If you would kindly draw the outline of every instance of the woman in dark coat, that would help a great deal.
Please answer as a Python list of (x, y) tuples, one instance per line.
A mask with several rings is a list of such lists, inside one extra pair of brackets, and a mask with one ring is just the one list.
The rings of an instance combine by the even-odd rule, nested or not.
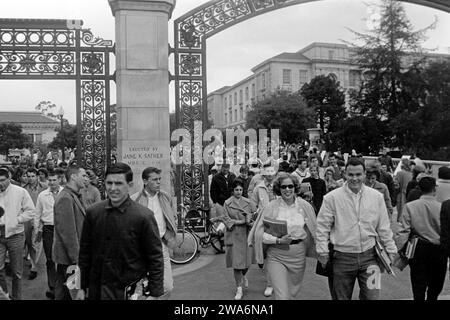
[(236, 179), (232, 185), (232, 196), (224, 202), (224, 208), (225, 214), (223, 219), (227, 227), (225, 236), (226, 254), (226, 264), (227, 268), (233, 268), (237, 288), (235, 300), (240, 300), (243, 295), (243, 287), (248, 287), (248, 282), (245, 276), (252, 261), (253, 254), (252, 250), (247, 243), (247, 239), (251, 226), (251, 218), (256, 209), (253, 203), (248, 199), (242, 196), (244, 184), (240, 179)]

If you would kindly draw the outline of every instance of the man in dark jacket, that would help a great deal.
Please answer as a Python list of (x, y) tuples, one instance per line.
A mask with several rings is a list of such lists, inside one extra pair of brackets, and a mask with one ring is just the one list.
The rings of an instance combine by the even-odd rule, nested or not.
[(129, 192), (133, 178), (132, 168), (123, 163), (118, 163), (107, 170), (105, 182), (107, 192), (109, 199), (96, 204), (88, 208), (81, 238), (79, 260), (79, 265), (81, 272), (81, 289), (77, 298), (95, 300), (123, 300), (125, 296), (125, 290), (127, 286), (146, 277), (148, 282), (144, 290), (149, 299), (159, 297), (164, 294), (163, 282), (164, 266), (162, 248), (157, 222), (151, 210), (131, 200)]
[(80, 190), (84, 187), (84, 182), (87, 178), (85, 169), (74, 166), (70, 166), (65, 173), (67, 182), (66, 186), (58, 195), (55, 201), (54, 208), (54, 239), (52, 251), (53, 260), (56, 264), (55, 295), (55, 300), (70, 300), (70, 295), (65, 283), (68, 277), (67, 272), (68, 267), (78, 263), (79, 245), (83, 223), (85, 216), (85, 209), (81, 200)]
[(383, 153), (379, 156), (378, 161), (382, 164), (386, 165), (388, 172), (394, 172), (394, 168), (395, 169), (393, 164), (392, 159), (387, 153), (386, 150), (383, 150)]
[(312, 192), (313, 194), (313, 203), (315, 208), (316, 216), (318, 213), (322, 205), (324, 195), (326, 194), (326, 184), (324, 180), (320, 178), (319, 179), (319, 174), (318, 169), (319, 168), (311, 166), (309, 170), (311, 175), (310, 177), (303, 179), (302, 183), (310, 183)]
[(235, 179), (235, 175), (230, 172), (230, 164), (223, 164), (220, 172), (215, 175), (212, 179), (210, 192), (213, 203), (217, 203), (223, 206), (225, 201), (231, 196), (231, 187), (232, 183)]

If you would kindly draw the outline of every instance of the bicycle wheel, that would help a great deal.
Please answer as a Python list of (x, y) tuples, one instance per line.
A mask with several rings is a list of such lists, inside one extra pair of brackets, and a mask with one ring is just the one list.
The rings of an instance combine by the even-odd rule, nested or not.
[(213, 248), (219, 253), (225, 253), (225, 248), (223, 236), (222, 237), (216, 236), (212, 236), (210, 242)]
[(170, 259), (173, 263), (178, 264), (184, 264), (189, 262), (193, 260), (198, 251), (198, 243), (194, 235), (190, 231), (185, 229), (186, 230), (178, 230), (176, 236), (176, 246), (170, 250)]

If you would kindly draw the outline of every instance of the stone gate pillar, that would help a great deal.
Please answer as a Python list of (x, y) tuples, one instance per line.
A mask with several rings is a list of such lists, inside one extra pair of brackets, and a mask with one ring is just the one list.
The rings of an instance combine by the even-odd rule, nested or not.
[(132, 167), (134, 174), (134, 187), (132, 191), (135, 192), (142, 187), (141, 173), (147, 166), (156, 166), (163, 170), (162, 181), (162, 188), (170, 193), (170, 140), (169, 117), (169, 90), (168, 49), (169, 45), (168, 34), (168, 23), (175, 5), (176, 0), (108, 0), (115, 19), (116, 47), (117, 120), (118, 161), (125, 162)]

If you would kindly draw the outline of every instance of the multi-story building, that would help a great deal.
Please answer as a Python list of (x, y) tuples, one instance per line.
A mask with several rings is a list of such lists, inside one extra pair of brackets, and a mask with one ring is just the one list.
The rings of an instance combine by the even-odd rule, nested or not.
[[(233, 85), (220, 88), (208, 95), (208, 116), (214, 127), (219, 129), (232, 128), (241, 128), (245, 127), (246, 112), (250, 109), (253, 103), (263, 100), (278, 90), (297, 91), (305, 84), (318, 75), (334, 75), (342, 88), (346, 93), (348, 89), (356, 88), (360, 85), (361, 77), (361, 70), (356, 64), (352, 63), (352, 49), (345, 44), (321, 43), (315, 42), (295, 53), (282, 53), (266, 60), (251, 69), (252, 75)], [(430, 61), (440, 61), (450, 58), (448, 54), (426, 54)], [(407, 56), (404, 63), (409, 64), (417, 58), (413, 56)]]

